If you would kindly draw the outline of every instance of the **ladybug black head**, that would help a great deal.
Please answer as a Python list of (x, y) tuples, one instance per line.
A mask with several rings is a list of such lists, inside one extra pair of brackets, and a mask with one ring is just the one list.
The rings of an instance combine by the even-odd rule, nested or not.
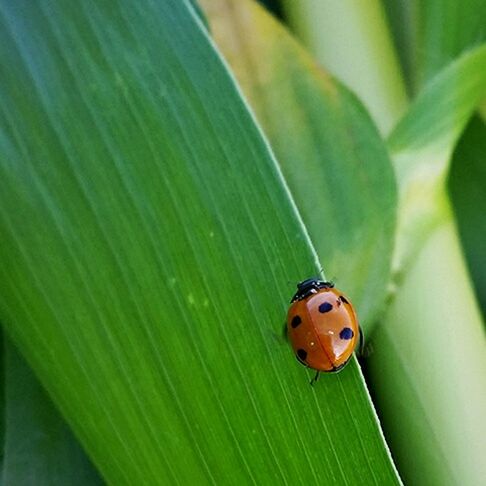
[(291, 301), (292, 302), (303, 299), (323, 288), (333, 288), (334, 284), (331, 282), (327, 282), (317, 278), (309, 278), (297, 284), (297, 291)]

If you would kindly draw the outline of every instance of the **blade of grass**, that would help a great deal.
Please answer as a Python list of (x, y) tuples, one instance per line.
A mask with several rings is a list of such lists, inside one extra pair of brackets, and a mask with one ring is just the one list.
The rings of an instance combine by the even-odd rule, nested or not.
[(417, 25), (418, 36), (416, 56), (417, 60), (416, 84), (417, 88), (425, 84), (452, 61), (468, 50), (476, 47), (486, 41), (486, 2), (479, 0), (418, 0)]
[(415, 93), (416, 89), (415, 82), (416, 58), (416, 50), (418, 35), (418, 2), (407, 0), (382, 0), (383, 7), (386, 13), (391, 35), (392, 35), (396, 49), (397, 57), (399, 58), (404, 78), (409, 94)]
[[(316, 258), (275, 162), (197, 16), (186, 2), (81, 2), (76, 9), (67, 1), (0, 2), (0, 61), (10, 70), (2, 72), (0, 106), (0, 232), (0, 319), (110, 484), (190, 484), (267, 483), (278, 481), (284, 484), (365, 482), (378, 485), (382, 478), (394, 478), (388, 459), (381, 451), (369, 458), (364, 431), (377, 432), (368, 408), (362, 413), (362, 382), (354, 363), (338, 376), (324, 377), (314, 390), (307, 384), (307, 373), (293, 358), (279, 336), (294, 281), (317, 271)], [(366, 424), (355, 421), (364, 415)]]
[(486, 95), (486, 44), (465, 54), (441, 72), (423, 91), (391, 135), (388, 142), (390, 152), (395, 164), (400, 191), (399, 225), (394, 267), (397, 272), (404, 268), (421, 245), (423, 240), (444, 217), (442, 200), (445, 196), (444, 188), (453, 149), (473, 112)]
[(7, 339), (5, 345), (6, 392), (5, 439), (2, 479), (4, 485), (29, 486), (34, 484), (38, 486), (63, 486), (67, 485), (80, 486), (100, 485), (104, 484), (73, 436), (70, 430), (23, 359)]
[(466, 51), (479, 45), (486, 40), (486, 3), (481, 0), (421, 0), (417, 1), (397, 0), (383, 0), (397, 49), (408, 85), (412, 93), (416, 93), (443, 68)]

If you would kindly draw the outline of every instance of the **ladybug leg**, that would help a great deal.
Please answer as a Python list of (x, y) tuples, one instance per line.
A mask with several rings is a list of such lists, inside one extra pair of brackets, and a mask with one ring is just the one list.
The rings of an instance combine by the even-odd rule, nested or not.
[(320, 373), (318, 370), (315, 375), (311, 381), (310, 380), (310, 385), (312, 386), (317, 382), (320, 375)]

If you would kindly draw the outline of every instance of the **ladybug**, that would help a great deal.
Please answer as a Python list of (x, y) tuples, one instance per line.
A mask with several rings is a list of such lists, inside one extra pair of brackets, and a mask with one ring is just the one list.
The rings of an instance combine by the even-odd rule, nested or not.
[(310, 278), (301, 282), (297, 285), (297, 291), (292, 299), (287, 318), (287, 334), (297, 358), (304, 365), (317, 371), (311, 382), (311, 386), (317, 381), (320, 372), (338, 372), (345, 366), (351, 357), (359, 340), (363, 342), (361, 330), (359, 326), (356, 313), (351, 303), (341, 292), (335, 288), (333, 283), (314, 278)]

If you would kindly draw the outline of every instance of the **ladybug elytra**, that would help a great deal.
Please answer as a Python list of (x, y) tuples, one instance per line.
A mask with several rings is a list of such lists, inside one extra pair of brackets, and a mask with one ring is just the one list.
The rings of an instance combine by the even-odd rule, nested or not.
[(358, 342), (362, 337), (355, 310), (350, 302), (339, 290), (335, 289), (333, 283), (314, 278), (310, 278), (301, 282), (297, 285), (297, 291), (292, 299), (287, 318), (287, 332), (297, 359), (304, 365), (317, 371), (311, 383), (316, 382), (320, 372), (338, 372), (347, 364)]

